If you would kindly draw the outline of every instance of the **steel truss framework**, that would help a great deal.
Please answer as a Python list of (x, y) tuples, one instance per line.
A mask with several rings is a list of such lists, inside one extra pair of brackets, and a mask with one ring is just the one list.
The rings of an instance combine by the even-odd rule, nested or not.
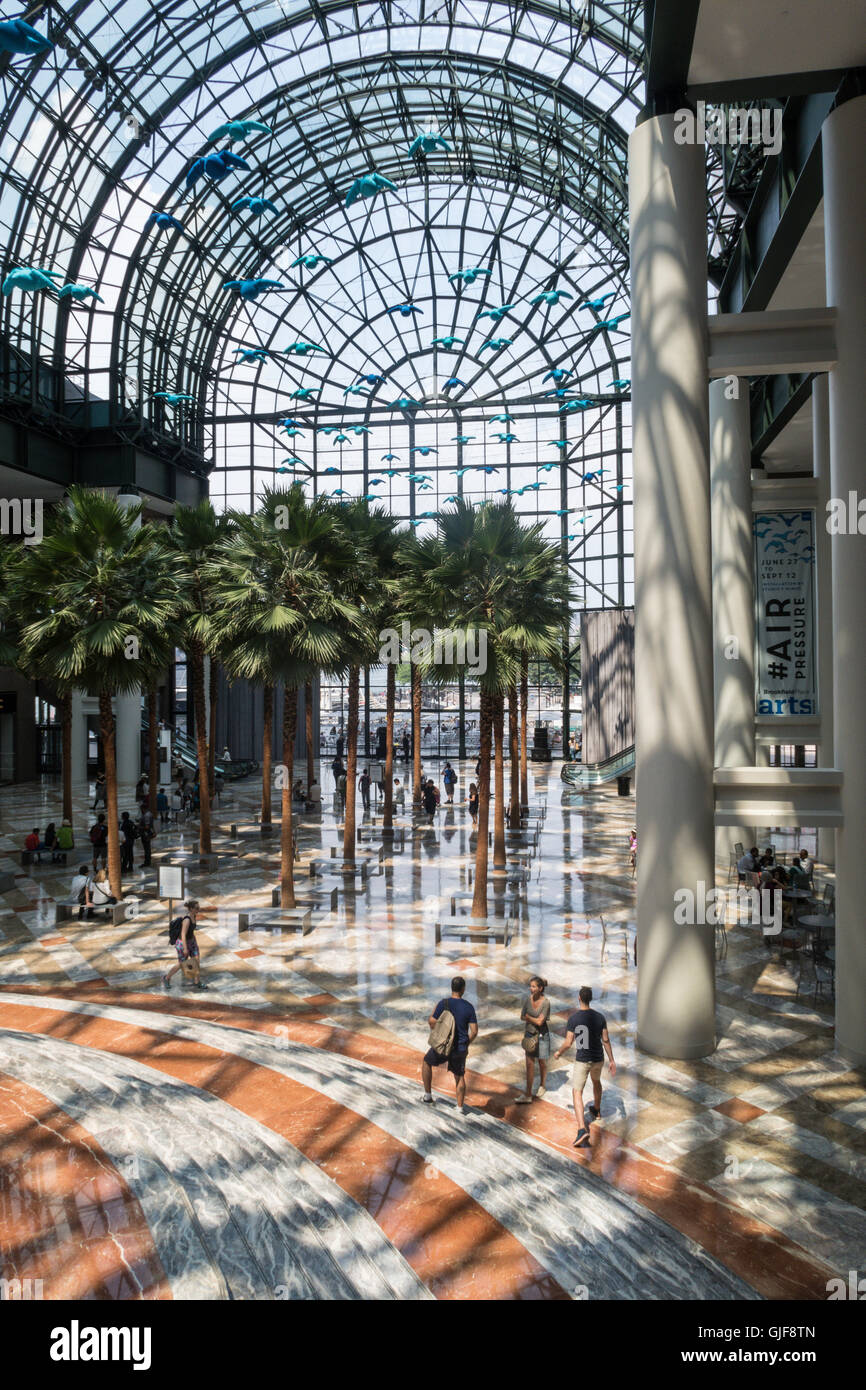
[[(43, 294), (2, 299), (3, 376), (8, 406), (65, 427), (108, 428), (117, 439), (199, 456), (219, 502), (248, 507), (282, 467), (314, 488), (381, 496), (398, 514), (421, 524), (450, 494), (482, 499), (510, 488), (519, 510), (544, 519), (589, 606), (631, 601), (630, 412), (628, 353), (627, 329), (603, 325), (627, 311), (626, 140), (641, 104), (643, 49), (641, 0), (532, 1), (412, 0), (408, 4), (237, 0), (82, 0), (27, 11), (56, 45), (44, 58), (0, 57), (3, 272), (17, 264), (44, 265), (98, 289), (105, 302), (86, 307)], [(235, 148), (252, 166), (218, 185), (185, 189), (185, 171), (221, 122), (249, 117), (272, 128)], [(740, 213), (729, 204), (730, 173), (710, 153), (708, 237), (714, 259), (723, 261)], [(371, 168), (395, 182), (398, 191), (345, 208), (347, 187)], [(227, 278), (276, 278), (286, 288), (247, 305), (221, 287)], [(569, 397), (589, 403), (565, 414), (543, 378), (556, 365), (570, 368)], [(242, 195), (264, 195), (278, 204), (275, 215), (250, 220), (230, 207)], [(409, 156), (409, 142), (430, 129), (444, 136), (450, 152)], [(288, 466), (278, 421), (288, 413), (300, 420), (296, 459)], [(143, 231), (151, 209), (171, 211), (185, 231)], [(491, 271), (471, 286), (457, 287), (447, 276), (469, 263)], [(152, 398), (157, 390), (191, 394), (192, 407), (173, 409)], [(370, 429), (336, 446), (324, 429), (342, 424)], [(289, 340), (321, 342), (327, 352), (286, 357)], [(290, 263), (315, 248), (331, 259), (311, 272)], [(346, 393), (365, 371), (387, 376), (363, 395)], [(243, 365), (234, 349), (260, 347), (266, 359)], [(498, 323), (477, 316), (504, 303), (516, 306)], [(422, 312), (406, 320), (387, 309), (410, 300)], [(554, 306), (531, 302), (550, 289), (565, 292)], [(421, 405), (407, 412), (392, 403), (408, 396)], [(383, 470), (384, 453), (398, 455), (399, 468)], [(500, 336), (512, 341), (497, 350), (481, 345)], [(448, 351), (432, 339), (464, 339)], [(495, 431), (494, 413), (514, 416)]]

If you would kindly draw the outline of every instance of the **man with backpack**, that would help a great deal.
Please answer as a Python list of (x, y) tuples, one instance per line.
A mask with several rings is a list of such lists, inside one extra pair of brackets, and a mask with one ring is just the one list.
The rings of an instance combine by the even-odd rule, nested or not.
[(119, 827), (121, 842), (121, 870), (134, 870), (134, 858), (133, 854), (134, 844), (137, 833), (136, 827), (132, 821), (128, 811), (123, 811)]
[(454, 792), (458, 779), (457, 774), (449, 762), (447, 762), (443, 771), (443, 780), (448, 805), (453, 805)]
[(463, 977), (457, 976), (451, 980), (451, 996), (440, 1000), (428, 1020), (430, 1029), (429, 1048), (423, 1059), (421, 1071), (423, 1088), (422, 1101), (432, 1103), (432, 1069), (446, 1063), (449, 1072), (454, 1076), (458, 1109), (465, 1114), (465, 1067), (469, 1047), (478, 1035), (478, 1024), (474, 1005), (463, 999), (466, 983)]
[(89, 836), (93, 851), (93, 867), (94, 873), (99, 866), (98, 859), (105, 867), (107, 856), (107, 848), (108, 834), (105, 814), (100, 813), (89, 831)]
[(184, 905), (185, 911), (171, 922), (169, 928), (169, 942), (176, 949), (178, 963), (162, 976), (163, 989), (170, 993), (171, 980), (177, 971), (181, 970), (186, 978), (191, 980), (192, 987), (201, 991), (209, 988), (200, 978), (200, 954), (195, 935), (196, 918), (199, 905), (198, 900), (187, 900)]

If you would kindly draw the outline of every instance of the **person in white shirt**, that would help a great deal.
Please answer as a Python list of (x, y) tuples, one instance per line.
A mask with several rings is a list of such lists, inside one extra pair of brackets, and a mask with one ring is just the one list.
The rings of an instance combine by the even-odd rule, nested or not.
[(321, 791), (317, 781), (313, 779), (310, 784), (308, 789), (306, 798), (307, 802), (313, 805), (317, 805), (321, 804)]
[(88, 919), (92, 917), (93, 909), (93, 899), (91, 889), (91, 877), (87, 864), (80, 864), (78, 873), (73, 877), (70, 888), (70, 898), (79, 903), (78, 917), (82, 919), (85, 915)]
[(790, 867), (790, 873), (795, 885), (800, 886), (812, 878), (814, 867), (814, 862), (806, 850), (802, 849), (799, 854), (799, 858), (795, 860)]

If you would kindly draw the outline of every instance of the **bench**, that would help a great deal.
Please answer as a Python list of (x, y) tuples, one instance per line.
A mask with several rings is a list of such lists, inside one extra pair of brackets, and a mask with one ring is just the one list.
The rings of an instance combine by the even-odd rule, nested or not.
[(360, 874), (362, 882), (366, 880), (370, 871), (371, 860), (364, 858), (355, 860), (352, 864), (341, 857), (332, 857), (327, 859), (319, 858), (311, 860), (309, 864), (310, 878), (330, 872), (348, 875), (355, 875)]
[[(339, 888), (335, 886), (331, 888), (310, 889), (310, 896), (306, 892), (300, 896), (303, 905), (333, 912), (337, 911)], [(278, 885), (272, 889), (271, 900), (273, 907), (279, 907), (281, 903), (281, 886)]]
[(401, 851), (405, 848), (405, 828), (401, 826), (388, 827), (376, 825), (359, 826), (357, 835), (359, 844), (371, 841), (375, 837), (380, 837), (383, 842), (390, 842), (394, 848), (398, 846)]
[[(383, 862), (385, 855), (385, 848), (383, 844), (377, 847), (372, 847), (360, 857), (372, 862)], [(344, 857), (341, 846), (330, 846), (330, 857), (333, 859), (337, 858), (342, 860)]]
[(508, 946), (513, 935), (516, 921), (512, 916), (504, 919), (483, 919), (468, 917), (464, 918), (456, 917), (435, 922), (435, 939), (437, 946), (444, 939), (451, 939), (479, 941), (502, 941), (504, 946)]
[[(102, 913), (107, 917), (110, 915), (114, 926), (122, 925), (138, 917), (141, 900), (136, 898), (127, 898), (114, 904), (94, 905), (91, 910), (93, 914)], [(75, 920), (83, 906), (77, 900), (68, 899), (55, 902), (55, 924)], [(94, 920), (84, 916), (81, 920)]]
[(313, 931), (312, 916), (312, 907), (299, 907), (294, 909), (276, 910), (272, 908), (264, 908), (238, 913), (238, 927), (239, 933), (249, 932), (258, 928), (265, 928), (271, 931), (278, 929), (282, 931), (299, 931), (305, 936)]
[[(471, 903), (474, 898), (474, 893), (470, 891), (456, 891), (450, 895), (451, 914), (454, 918), (457, 914), (457, 904)], [(514, 899), (517, 895), (517, 889), (512, 889), (508, 891), (508, 895), (513, 904)]]

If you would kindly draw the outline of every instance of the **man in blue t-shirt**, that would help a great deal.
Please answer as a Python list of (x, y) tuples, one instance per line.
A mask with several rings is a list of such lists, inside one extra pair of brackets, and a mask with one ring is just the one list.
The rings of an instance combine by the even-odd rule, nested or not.
[[(572, 1095), (578, 1130), (573, 1147), (589, 1147), (590, 1135), (585, 1119), (591, 1122), (600, 1117), (602, 1091), (601, 1076), (605, 1052), (608, 1058), (611, 1076), (615, 1075), (616, 1069), (604, 1015), (590, 1007), (592, 996), (592, 989), (585, 985), (579, 992), (579, 1008), (568, 1017), (566, 1039), (553, 1056), (557, 1059), (575, 1042), (575, 1060), (572, 1075)], [(583, 1092), (588, 1075), (593, 1080), (593, 1104), (584, 1111)]]
[(455, 1021), (455, 1033), (452, 1050), (447, 1057), (430, 1048), (423, 1058), (422, 1064), (423, 1102), (432, 1103), (432, 1069), (446, 1062), (450, 1073), (454, 1076), (458, 1109), (464, 1114), (466, 1058), (470, 1044), (478, 1035), (478, 1026), (476, 1013), (472, 1004), (463, 999), (466, 981), (460, 975), (451, 980), (451, 997), (439, 1001), (428, 1021), (431, 1030), (445, 1009), (451, 1011)]

